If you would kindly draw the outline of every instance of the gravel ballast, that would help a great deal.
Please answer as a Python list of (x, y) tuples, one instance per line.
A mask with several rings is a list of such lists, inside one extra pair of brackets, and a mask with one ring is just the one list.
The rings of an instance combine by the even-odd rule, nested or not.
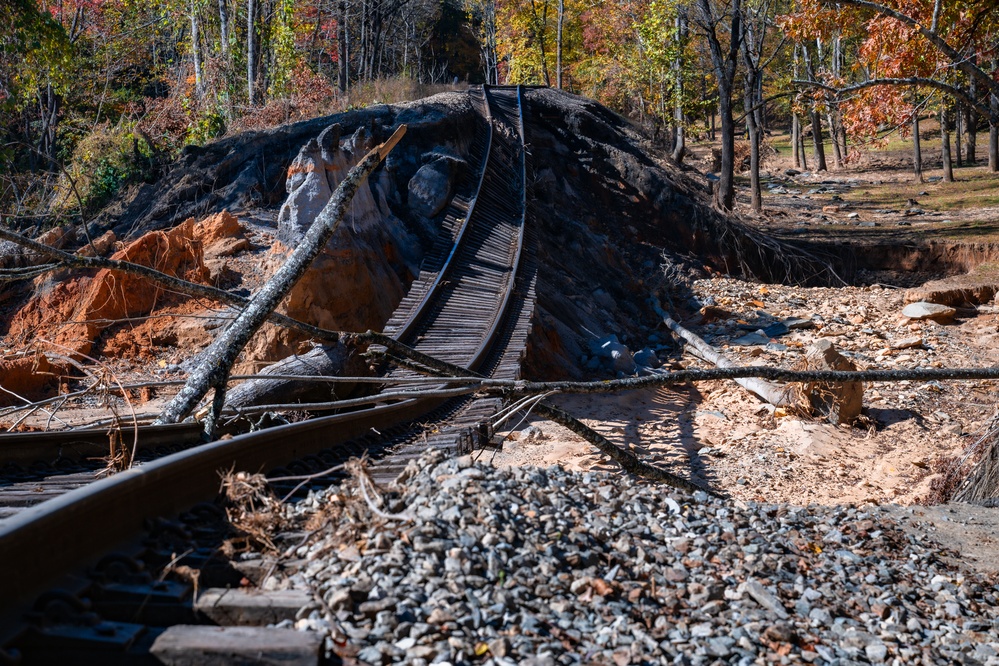
[(625, 477), (600, 473), (572, 473), (557, 467), (495, 469), (470, 460), (429, 456), (409, 467), (381, 510), (398, 519), (377, 518), (360, 498), (344, 501), (350, 489), (337, 487), (311, 496), (292, 509), (296, 519), (322, 537), (294, 553), (304, 561), (286, 583), (315, 592), (325, 607), (296, 622), (298, 629), (325, 632), (328, 650), (364, 663), (537, 664), (607, 663), (732, 664), (779, 663), (864, 664), (999, 664), (999, 623), (995, 580), (958, 571), (944, 562), (941, 545), (904, 533), (879, 506), (799, 507), (727, 500), (700, 493), (687, 496)]

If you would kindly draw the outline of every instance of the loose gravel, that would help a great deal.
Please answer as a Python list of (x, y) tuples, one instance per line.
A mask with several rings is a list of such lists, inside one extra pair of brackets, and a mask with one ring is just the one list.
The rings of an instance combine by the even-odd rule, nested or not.
[(688, 497), (626, 477), (599, 473), (571, 473), (559, 467), (494, 469), (465, 458), (447, 460), (432, 455), (412, 464), (382, 509), (403, 519), (376, 518), (361, 500), (350, 498), (347, 486), (316, 493), (292, 509), (297, 521), (324, 536), (294, 552), (303, 562), (286, 584), (313, 590), (325, 606), (295, 623), (298, 629), (325, 632), (328, 650), (363, 663), (458, 664), (798, 664), (999, 664), (999, 619), (996, 580), (957, 571), (942, 560), (941, 545), (906, 534), (879, 506), (800, 507), (719, 499), (701, 492)]

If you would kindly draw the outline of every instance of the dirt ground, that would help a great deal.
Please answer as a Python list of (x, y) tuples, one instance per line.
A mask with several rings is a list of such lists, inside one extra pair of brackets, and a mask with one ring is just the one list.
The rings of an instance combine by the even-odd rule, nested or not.
[[(957, 455), (986, 430), (995, 410), (996, 381), (879, 383), (865, 386), (863, 418), (854, 427), (836, 426), (817, 419), (799, 417), (774, 409), (733, 382), (711, 381), (674, 390), (646, 390), (612, 395), (563, 396), (559, 402), (594, 428), (658, 464), (690, 474), (704, 484), (742, 499), (802, 504), (817, 503), (867, 502), (912, 504), (927, 496), (939, 462)], [(737, 363), (791, 367), (801, 360), (812, 341), (827, 338), (860, 368), (979, 367), (999, 364), (999, 306), (981, 306), (977, 315), (946, 324), (911, 321), (901, 315), (904, 291), (879, 287), (816, 289), (754, 284), (723, 278), (698, 281), (694, 290), (703, 301), (709, 297), (733, 313), (732, 319), (689, 327)], [(601, 456), (565, 430), (541, 419), (525, 423), (541, 431), (530, 438), (517, 433), (494, 459), (497, 464), (567, 464), (577, 469), (608, 468)], [(772, 320), (792, 317), (815, 320), (815, 328), (794, 330), (765, 344), (738, 346), (731, 343)], [(681, 362), (689, 368), (704, 365), (687, 356)]]

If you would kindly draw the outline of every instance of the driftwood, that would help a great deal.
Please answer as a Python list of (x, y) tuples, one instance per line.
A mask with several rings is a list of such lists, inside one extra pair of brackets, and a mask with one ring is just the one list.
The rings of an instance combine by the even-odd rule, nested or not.
[(206, 421), (206, 432), (211, 433), (222, 410), (229, 372), (245, 345), (299, 280), (333, 235), (348, 210), (351, 200), (359, 187), (404, 135), (407, 127), (402, 124), (387, 141), (371, 150), (361, 161), (350, 170), (290, 256), (276, 273), (268, 281), (240, 314), (212, 344), (205, 353), (202, 361), (181, 390), (163, 410), (157, 423), (174, 423), (182, 420), (191, 413), (211, 388), (215, 391), (211, 415)]
[[(683, 327), (669, 316), (657, 303), (654, 308), (662, 318), (667, 327), (675, 334), (687, 342), (689, 346), (696, 351), (696, 355), (720, 368), (731, 368), (736, 367), (734, 363), (725, 357), (700, 337)], [(779, 407), (789, 406), (792, 402), (789, 396), (790, 392), (787, 388), (759, 378), (735, 378), (735, 382), (770, 404)]]

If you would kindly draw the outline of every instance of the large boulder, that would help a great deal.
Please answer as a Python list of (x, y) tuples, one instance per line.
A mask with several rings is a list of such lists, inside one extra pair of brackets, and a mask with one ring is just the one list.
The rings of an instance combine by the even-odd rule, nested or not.
[[(278, 236), (281, 241), (291, 246), (295, 245), (329, 201), (336, 188), (351, 168), (363, 158), (366, 153), (378, 143), (366, 127), (359, 127), (354, 134), (341, 141), (342, 127), (338, 124), (331, 124), (317, 138), (309, 140), (288, 168), (286, 183), (288, 197), (278, 213)], [(370, 180), (366, 180), (358, 189), (351, 203), (347, 218), (354, 229), (365, 229), (381, 222), (389, 214), (382, 201), (376, 202)]]
[(408, 184), (408, 204), (413, 213), (427, 219), (433, 218), (441, 212), (450, 200), (462, 161), (448, 156), (441, 155), (419, 168)]
[(956, 313), (955, 308), (945, 305), (928, 302), (915, 302), (905, 306), (902, 311), (903, 316), (913, 320), (933, 320), (939, 322), (946, 322), (952, 320)]
[[(805, 385), (804, 392), (808, 399), (813, 410), (825, 416), (833, 424), (852, 424), (860, 414), (863, 407), (863, 384), (858, 382), (826, 383), (814, 382)], [(811, 346), (806, 354), (804, 361), (807, 370), (853, 371), (857, 369), (854, 363), (842, 355), (828, 339), (820, 339)]]

